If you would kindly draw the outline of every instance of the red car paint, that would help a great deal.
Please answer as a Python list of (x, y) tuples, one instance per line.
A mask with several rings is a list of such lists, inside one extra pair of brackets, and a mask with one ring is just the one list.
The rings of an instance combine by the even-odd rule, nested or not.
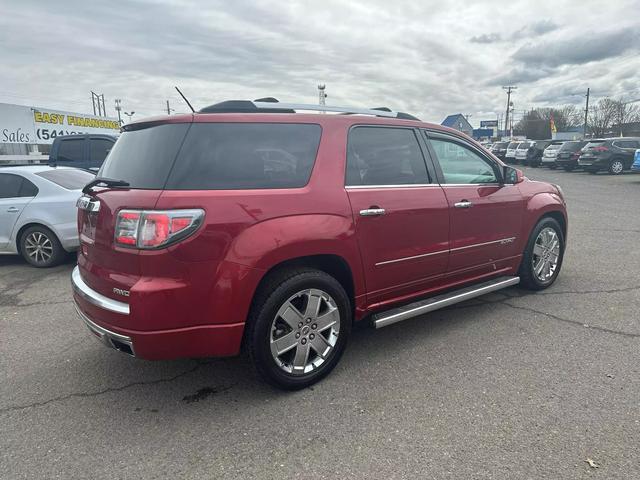
[[(101, 203), (95, 222), (95, 237), (82, 233), (88, 214), (79, 209), (80, 248), (78, 256), (79, 271), (86, 285), (103, 296), (129, 304), (129, 316), (102, 309), (74, 292), (75, 301), (80, 311), (98, 326), (132, 338), (136, 356), (149, 359), (235, 355), (239, 352), (246, 319), (255, 293), (266, 273), (287, 261), (326, 254), (341, 259), (350, 271), (352, 298), (356, 322), (378, 310), (470, 282), (502, 275), (516, 275), (531, 229), (543, 215), (551, 213), (567, 228), (565, 202), (556, 186), (528, 180), (512, 185), (460, 185), (434, 184), (391, 188), (345, 188), (345, 172), (348, 132), (355, 125), (392, 125), (446, 133), (475, 146), (475, 142), (455, 130), (417, 121), (350, 115), (274, 114), (254, 113), (246, 114), (192, 114), (152, 119), (155, 124), (201, 122), (308, 123), (320, 125), (323, 132), (309, 183), (302, 188), (249, 190), (166, 190), (100, 189), (90, 194)], [(119, 209), (204, 209), (204, 224), (189, 238), (159, 250), (140, 250), (113, 246), (115, 219)], [(378, 217), (359, 216), (359, 210), (382, 206), (388, 214)], [(465, 200), (473, 202), (473, 209), (456, 209), (453, 204)], [(114, 288), (130, 292), (127, 299), (114, 292)], [(484, 154), (503, 167), (502, 162), (483, 149)]]

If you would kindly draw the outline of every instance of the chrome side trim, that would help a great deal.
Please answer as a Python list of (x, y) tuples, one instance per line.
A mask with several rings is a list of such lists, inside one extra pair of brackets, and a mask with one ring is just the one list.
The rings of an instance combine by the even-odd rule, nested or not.
[(398, 185), (392, 184), (394, 185), (346, 185), (345, 188), (348, 189), (369, 189), (392, 188), (418, 188), (423, 187), (421, 188), (428, 187), (442, 187), (438, 184), (406, 184)]
[(109, 347), (128, 354), (128, 352), (122, 350), (121, 347), (112, 341), (113, 340), (128, 346), (131, 351), (131, 355), (135, 357), (135, 353), (132, 340), (130, 337), (113, 332), (98, 325), (91, 321), (79, 308), (76, 303), (75, 308), (78, 315), (92, 333), (104, 344)]
[(514, 242), (517, 237), (511, 237), (493, 241), (470, 245), (462, 247), (458, 247), (453, 249), (433, 252), (408, 257), (404, 257), (396, 259), (379, 262), (374, 265), (377, 266), (410, 260), (431, 256), (453, 252), (497, 243), (504, 244), (509, 244)]
[(376, 263), (375, 266), (380, 266), (388, 264), (391, 264), (399, 262), (421, 258), (437, 255), (449, 253), (449, 250), (444, 250), (413, 256), (400, 258)]
[(476, 244), (460, 247), (455, 248), (450, 250), (452, 252), (483, 246), (499, 243), (502, 244), (509, 244), (514, 242), (516, 238), (517, 237), (508, 237), (510, 238), (506, 238), (493, 241)]
[(129, 304), (117, 301), (109, 298), (91, 289), (82, 279), (77, 265), (73, 270), (71, 278), (73, 290), (80, 296), (89, 302), (101, 308), (117, 313), (125, 315), (129, 315), (130, 311)]
[(430, 298), (373, 315), (373, 323), (376, 329), (386, 326), (429, 312), (436, 310), (495, 291), (515, 285), (520, 282), (520, 277), (501, 277), (496, 279)]

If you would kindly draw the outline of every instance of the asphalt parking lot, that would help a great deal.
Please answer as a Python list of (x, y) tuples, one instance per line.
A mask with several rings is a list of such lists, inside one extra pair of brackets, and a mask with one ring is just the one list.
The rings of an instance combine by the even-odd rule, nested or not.
[(537, 295), (514, 288), (379, 330), (357, 329), (342, 362), (326, 380), (307, 390), (284, 394), (258, 381), (245, 358), (156, 362), (139, 361), (105, 348), (91, 336), (75, 315), (68, 281), (74, 261), (50, 270), (36, 270), (14, 257), (0, 257), (0, 477), (10, 479), (33, 478), (360, 478), (507, 479), (640, 478), (640, 213), (640, 175), (608, 176), (525, 168), (527, 177), (560, 183), (567, 197), (570, 219), (568, 251), (560, 277), (553, 287)]

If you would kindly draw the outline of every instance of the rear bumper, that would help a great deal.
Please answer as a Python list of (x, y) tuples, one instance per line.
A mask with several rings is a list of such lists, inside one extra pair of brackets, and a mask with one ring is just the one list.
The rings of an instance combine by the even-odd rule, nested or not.
[(93, 290), (83, 282), (77, 266), (72, 273), (72, 283), (77, 313), (93, 335), (106, 345), (119, 351), (139, 358), (151, 360), (164, 360), (182, 358), (213, 357), (230, 356), (239, 354), (245, 323), (203, 325), (173, 329), (142, 331), (113, 325), (104, 319), (115, 314), (128, 321), (130, 314), (128, 304), (110, 299)]

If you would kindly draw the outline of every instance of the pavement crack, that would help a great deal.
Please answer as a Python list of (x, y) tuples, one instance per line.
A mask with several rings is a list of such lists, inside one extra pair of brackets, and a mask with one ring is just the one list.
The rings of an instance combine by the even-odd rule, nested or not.
[(564, 318), (557, 315), (527, 307), (514, 305), (503, 300), (497, 301), (492, 301), (482, 300), (488, 304), (499, 304), (507, 306), (511, 308), (537, 314), (562, 322), (605, 333), (607, 333), (630, 338), (640, 338), (640, 334), (634, 333), (611, 329), (594, 325), (587, 324), (581, 321)]
[(112, 387), (93, 392), (80, 392), (72, 393), (62, 396), (52, 398), (44, 401), (31, 403), (22, 405), (17, 405), (0, 408), (0, 414), (9, 412), (18, 411), (30, 408), (45, 406), (52, 403), (61, 402), (71, 398), (87, 398), (94, 397), (109, 393), (122, 391), (135, 386), (140, 386), (153, 385), (171, 382), (194, 372), (200, 368), (212, 362), (199, 362), (191, 368), (173, 376), (150, 381), (141, 381), (133, 382), (117, 387)]

